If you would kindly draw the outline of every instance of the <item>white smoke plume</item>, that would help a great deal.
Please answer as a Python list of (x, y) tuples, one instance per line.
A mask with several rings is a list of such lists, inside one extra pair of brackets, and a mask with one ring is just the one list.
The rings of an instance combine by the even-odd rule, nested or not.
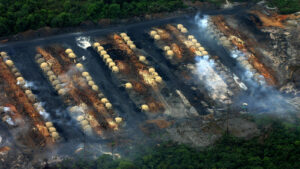
[[(289, 97), (285, 96), (276, 89), (267, 85), (266, 81), (262, 75), (258, 73), (256, 69), (249, 63), (248, 59), (247, 54), (237, 49), (234, 50), (230, 49), (230, 56), (237, 60), (238, 64), (244, 69), (243, 72), (244, 72), (240, 78), (233, 74), (233, 80), (246, 92), (242, 95), (236, 96), (238, 98), (235, 98), (237, 105), (239, 105), (244, 102), (248, 103), (249, 107), (248, 107), (251, 112), (258, 113), (270, 113), (285, 114), (289, 112), (295, 111), (295, 104), (290, 104)], [(203, 77), (205, 84), (211, 93), (217, 94), (218, 96), (226, 94), (226, 84), (222, 81), (220, 77), (217, 73), (213, 71), (214, 67), (214, 62), (204, 57), (197, 57), (196, 62), (197, 71), (200, 77)], [(213, 33), (213, 26), (211, 25), (209, 16), (197, 14), (194, 19), (198, 29), (199, 34), (203, 34), (202, 38), (203, 37), (208, 38), (212, 38), (203, 33)]]
[(11, 111), (10, 107), (4, 107), (3, 109), (4, 113), (5, 111), (6, 113)]
[(197, 74), (199, 78), (205, 85), (207, 89), (210, 93), (211, 98), (218, 100), (225, 103), (226, 102), (227, 104), (228, 100), (227, 94), (232, 92), (230, 91), (229, 90), (227, 84), (224, 82), (220, 75), (217, 74), (214, 69), (215, 64), (214, 60), (211, 59), (210, 60), (208, 55), (202, 57), (198, 56), (196, 58), (196, 72), (193, 72)]
[(36, 83), (29, 81), (25, 81), (25, 85), (23, 85), (27, 88), (33, 89), (36, 90), (38, 89), (38, 86), (34, 84)]
[(1, 119), (4, 121), (8, 124), (14, 126), (15, 124), (11, 117), (7, 114), (11, 114), (9, 113), (13, 114), (15, 112), (11, 111), (10, 107), (2, 107), (1, 105), (1, 111), (6, 112), (4, 113), (8, 113)]
[(243, 78), (245, 78), (242, 80), (246, 80), (249, 83), (253, 84), (254, 86), (259, 85), (266, 85), (266, 82), (263, 76), (259, 74), (249, 62), (245, 55), (242, 51), (235, 49), (230, 51), (230, 56), (238, 61), (238, 62), (245, 70)]
[(233, 50), (232, 49), (231, 54), (230, 56), (235, 59), (238, 59), (236, 58), (241, 57), (245, 56), (243, 52), (238, 50)]
[(22, 85), (20, 81), (17, 81), (16, 85), (17, 84), (18, 85)]
[(77, 45), (81, 48), (84, 49), (86, 49), (91, 46), (91, 41), (90, 37), (80, 36), (76, 38)]
[(7, 116), (5, 119), (6, 123), (12, 126), (16, 125), (15, 124), (11, 118), (12, 117)]
[(50, 116), (50, 114), (46, 112), (44, 108), (43, 108), (45, 104), (44, 102), (39, 102), (37, 108), (38, 109), (40, 110), (39, 113), (44, 119), (48, 119)]
[(226, 0), (226, 3), (221, 6), (224, 8), (232, 8), (234, 5), (228, 0)]
[(285, 96), (274, 88), (265, 86), (267, 87), (265, 87), (253, 88), (251, 92), (247, 96), (242, 98), (245, 102), (249, 103), (249, 109), (253, 111), (251, 112), (258, 113), (266, 113), (282, 115), (287, 115), (292, 112), (296, 111), (296, 109), (295, 105), (290, 103), (289, 101), (291, 98), (287, 96)]
[(236, 49), (230, 51), (230, 56), (238, 61), (239, 65), (244, 68), (244, 72), (241, 80), (247, 82), (247, 88), (250, 90), (247, 96), (242, 96), (241, 100), (245, 102), (249, 103), (249, 109), (256, 113), (265, 113), (280, 114), (280, 115), (295, 111), (295, 106), (287, 101), (291, 98), (286, 97), (281, 93), (272, 87), (267, 84), (264, 77), (260, 74), (253, 67), (249, 62), (247, 58), (245, 53)]
[(50, 114), (45, 111), (39, 111), (39, 113), (44, 119), (48, 119), (50, 115), (48, 115)]
[(208, 28), (209, 24), (208, 25), (209, 20), (209, 16), (208, 15), (204, 15), (202, 16), (199, 14), (198, 13), (195, 17), (195, 21), (198, 26), (199, 27), (204, 29)]
[(233, 74), (233, 78), (235, 82), (239, 85), (240, 88), (244, 90), (248, 90), (247, 86), (242, 82), (240, 80), (236, 75), (237, 74)]

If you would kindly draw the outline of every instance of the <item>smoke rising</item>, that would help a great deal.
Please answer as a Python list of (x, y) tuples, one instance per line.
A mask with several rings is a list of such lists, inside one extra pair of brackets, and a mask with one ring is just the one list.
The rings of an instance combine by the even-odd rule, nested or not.
[(38, 88), (37, 84), (36, 86), (34, 82), (29, 81), (25, 81), (25, 85), (23, 85), (27, 88), (34, 89), (32, 90), (37, 90)]
[(214, 70), (215, 63), (214, 60), (211, 59), (210, 60), (208, 55), (202, 57), (198, 56), (196, 58), (196, 73), (200, 79), (205, 85), (207, 89), (210, 93), (210, 97), (211, 97), (214, 99), (216, 99), (222, 102), (228, 101), (227, 93), (228, 92), (230, 92), (227, 85), (223, 80)]
[(91, 46), (91, 41), (90, 37), (80, 36), (81, 37), (77, 37), (76, 40), (77, 46), (78, 46), (83, 49), (86, 49)]
[(224, 8), (232, 8), (233, 6), (234, 5), (230, 2), (228, 1), (230, 0), (226, 0), (226, 3), (221, 6)]
[(14, 125), (16, 124), (12, 121), (11, 117), (7, 117), (5, 120), (8, 124), (13, 126)]
[(198, 26), (199, 27), (203, 29), (206, 29), (208, 27), (208, 23), (209, 17), (206, 15), (201, 15), (198, 13), (195, 17), (195, 19), (194, 19), (196, 23)]
[(238, 61), (239, 65), (245, 70), (243, 78), (245, 80), (249, 83), (253, 84), (255, 86), (259, 84), (262, 85), (266, 85), (266, 82), (263, 76), (259, 74), (249, 62), (246, 56), (242, 51), (235, 49), (230, 51), (230, 56)]
[(11, 111), (10, 107), (4, 107), (3, 109), (4, 113), (5, 111), (6, 113)]
[(46, 121), (50, 116), (50, 114), (45, 111), (43, 107), (44, 107), (45, 103), (43, 102), (39, 102), (37, 108), (39, 111), (40, 109), (39, 113)]
[(237, 74), (233, 74), (233, 78), (235, 82), (239, 85), (240, 88), (244, 90), (248, 90), (247, 86), (242, 82), (240, 80), (236, 75)]
[(231, 54), (230, 56), (235, 59), (237, 59), (239, 57), (243, 57), (244, 55), (244, 53), (238, 50), (233, 50), (232, 49)]
[[(265, 78), (260, 74), (256, 70), (248, 60), (247, 54), (237, 49), (229, 49), (231, 57), (235, 59), (241, 69), (239, 73), (239, 78), (233, 71), (233, 79), (238, 86), (243, 90), (242, 94), (234, 96), (233, 100), (235, 100), (235, 105), (238, 106), (242, 105), (244, 103), (248, 103), (248, 110), (255, 113), (271, 113), (284, 114), (295, 111), (295, 107), (294, 104), (290, 104), (290, 98), (267, 84)], [(224, 94), (226, 97), (226, 92), (228, 89), (226, 84), (221, 78), (214, 70), (215, 62), (208, 59), (209, 55), (202, 58), (197, 56), (196, 61), (197, 74), (202, 78), (207, 88), (212, 94), (212, 96), (216, 97), (219, 99), (224, 100)], [(214, 40), (210, 37), (203, 34), (205, 32), (209, 34), (217, 31), (213, 25), (210, 21), (209, 16), (197, 14), (194, 18), (195, 23), (198, 27), (198, 33), (204, 36), (205, 40), (213, 42)], [(216, 46), (214, 50), (218, 50), (218, 45), (214, 45)]]

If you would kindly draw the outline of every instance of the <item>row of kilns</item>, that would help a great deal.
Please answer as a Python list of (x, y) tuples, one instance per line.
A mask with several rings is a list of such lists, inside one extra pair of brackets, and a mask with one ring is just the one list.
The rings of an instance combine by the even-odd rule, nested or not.
[[(192, 46), (188, 47), (185, 45), (186, 41), (184, 40), (185, 36), (188, 32), (187, 28), (182, 25), (178, 25), (179, 30), (172, 25), (169, 24), (163, 27), (155, 27), (150, 30), (149, 34), (155, 41), (156, 46), (163, 50), (164, 55), (171, 64), (176, 67), (176, 71), (174, 72), (177, 76), (177, 78), (181, 79), (188, 86), (192, 86), (192, 91), (200, 83), (196, 83), (192, 76), (193, 76), (189, 70), (185, 68), (195, 63), (195, 51), (198, 55), (202, 55), (208, 53), (202, 48), (199, 50)], [(213, 102), (208, 95), (206, 90), (202, 86), (198, 92), (199, 97), (195, 98), (190, 98), (190, 100), (195, 100), (193, 99), (202, 100), (205, 98), (208, 102)], [(203, 107), (209, 106), (204, 101), (200, 101)], [(201, 47), (201, 43), (195, 43), (196, 47), (199, 48)], [(194, 105), (198, 104), (197, 102), (193, 102)], [(194, 41), (196, 40), (191, 40)]]
[[(23, 112), (22, 107), (21, 109), (20, 104), (18, 104), (16, 99), (13, 99), (16, 97), (15, 90), (11, 88), (11, 87), (5, 78), (0, 74), (0, 119), (10, 127), (15, 127), (22, 126), (25, 124), (24, 117), (20, 112)], [(1, 67), (0, 71), (2, 69)]]
[[(165, 51), (164, 52), (167, 58), (172, 64), (177, 65), (188, 62), (193, 62), (194, 60), (194, 56), (191, 49), (186, 47), (182, 38), (173, 35), (175, 34), (179, 34), (181, 32), (177, 32), (177, 29), (170, 25), (167, 25), (167, 26), (159, 28), (154, 28), (150, 31), (150, 35), (155, 41), (158, 47)], [(188, 31), (186, 30), (188, 29), (184, 28), (182, 29)]]
[(228, 29), (231, 29), (225, 22), (224, 20), (218, 17), (214, 17), (209, 19), (208, 24), (210, 32), (211, 35), (221, 44), (229, 50), (230, 50), (231, 54), (238, 62), (247, 72), (247, 77), (253, 80), (254, 80), (260, 84), (265, 84), (266, 80), (270, 85), (275, 85), (275, 80), (263, 64), (258, 61), (254, 54), (249, 51), (248, 50), (245, 44), (245, 42), (238, 37), (232, 34), (232, 32)]
[[(211, 81), (205, 84), (210, 88), (209, 92), (212, 99), (217, 100), (223, 103), (231, 103), (231, 99), (230, 99), (233, 94), (232, 90), (238, 91), (239, 87), (238, 84), (234, 81), (233, 76), (225, 66), (215, 57), (211, 57), (204, 47), (201, 45), (193, 35), (185, 35), (177, 33), (183, 29), (187, 29), (182, 24), (178, 24), (177, 27), (178, 31), (177, 32), (171, 29), (174, 33), (177, 39), (182, 39), (187, 48), (188, 48), (193, 52), (196, 57), (201, 57), (200, 62), (199, 66), (208, 66), (202, 70), (198, 70), (197, 62), (195, 67), (192, 65), (187, 66), (193, 71), (195, 75), (199, 75), (200, 81)], [(169, 26), (171, 28), (173, 28)]]
[(40, 133), (40, 135), (44, 137), (44, 142), (47, 144), (52, 144), (60, 138), (58, 133), (49, 118), (50, 117), (43, 117), (44, 114), (46, 114), (46, 111), (28, 86), (24, 78), (14, 64), (14, 63), (7, 54), (6, 52), (1, 52), (1, 58), (0, 60), (1, 68), (0, 72), (8, 84), (10, 88), (14, 89), (15, 94), (17, 103), (22, 105), (24, 110), (30, 118), (32, 122), (35, 127), (34, 129)]
[[(112, 49), (106, 49), (109, 50), (120, 50), (123, 52), (118, 53), (119, 57), (126, 58), (122, 60), (113, 60), (104, 48), (97, 42), (93, 44), (94, 49), (95, 49), (109, 68), (114, 72), (116, 76), (124, 85), (128, 92), (130, 96), (134, 93), (144, 95), (144, 97), (148, 97), (152, 94), (146, 91), (149, 89), (142, 90), (148, 86), (153, 88), (157, 88), (163, 81), (154, 68), (150, 67), (144, 64), (148, 62), (145, 56), (141, 55), (140, 54), (137, 58), (136, 54), (138, 51), (134, 43), (126, 33), (122, 33), (119, 35), (115, 34), (111, 36), (113, 45)], [(158, 108), (151, 108), (157, 105), (153, 98), (149, 99), (154, 102), (147, 102), (147, 99), (138, 99), (138, 97), (131, 97), (136, 104), (139, 105), (142, 111), (151, 112)], [(117, 65), (118, 71), (113, 71), (113, 66)]]
[[(176, 27), (171, 25), (166, 25), (165, 30), (156, 28), (150, 32), (150, 36), (153, 37), (157, 42), (158, 46), (162, 48), (165, 52), (165, 56), (172, 62), (173, 58), (172, 55), (179, 52), (172, 50), (169, 45), (176, 46), (174, 45), (175, 41), (178, 43), (181, 50), (185, 48), (188, 49), (189, 53), (185, 53), (193, 56), (187, 56), (191, 59), (186, 66), (193, 74), (198, 76), (200, 80), (204, 83), (208, 89), (209, 95), (213, 100), (219, 101), (222, 103), (232, 103), (230, 98), (233, 94), (231, 89), (238, 89), (237, 85), (228, 71), (219, 61), (215, 61), (208, 53), (205, 49), (197, 40), (193, 35), (187, 35), (188, 30), (182, 24), (178, 24)], [(204, 71), (199, 71), (198, 66), (204, 66), (200, 64), (203, 64), (207, 67)], [(217, 73), (219, 70), (222, 74)], [(184, 54), (182, 57), (186, 57)], [(200, 59), (200, 62), (195, 60), (198, 60)], [(154, 38), (158, 35), (159, 37)], [(198, 59), (195, 57), (199, 57)]]
[[(230, 72), (230, 70), (222, 64), (218, 58), (219, 57), (211, 57), (204, 47), (201, 45), (193, 35), (187, 35), (185, 37), (183, 36), (178, 37), (181, 39), (184, 39), (184, 43), (187, 47), (191, 49), (196, 57), (201, 57), (206, 59), (210, 62), (212, 63), (212, 67), (218, 76), (223, 80), (226, 85), (227, 83), (226, 90), (228, 90), (226, 95), (232, 96), (234, 94), (232, 93), (237, 93), (241, 90), (240, 81), (238, 77)], [(181, 30), (183, 26), (181, 25), (183, 24), (178, 24), (177, 27), (178, 30)], [(227, 99), (223, 96), (220, 97), (225, 99)]]
[[(152, 87), (156, 87), (160, 84), (163, 83), (162, 77), (160, 76), (159, 75), (153, 67), (148, 67), (148, 65), (144, 63), (147, 63), (147, 60), (145, 56), (139, 55), (138, 58), (141, 65), (142, 63), (147, 70), (145, 71), (138, 70), (138, 72), (143, 78), (143, 80), (144, 82)], [(130, 38), (126, 33), (121, 33), (120, 36), (121, 36), (123, 40), (130, 48), (130, 49), (134, 50), (136, 49), (135, 46), (136, 46)], [(136, 50), (135, 53), (138, 53)]]
[[(149, 67), (147, 63), (148, 63), (147, 59), (145, 56), (141, 55), (138, 56), (139, 64), (143, 64), (143, 69), (137, 69), (137, 71), (140, 76), (145, 84), (152, 87), (152, 89), (157, 90), (158, 90), (158, 86), (162, 84), (163, 82), (163, 80), (161, 76), (159, 76), (159, 75), (153, 67)], [(136, 46), (134, 43), (126, 33), (120, 33), (121, 38), (122, 36), (123, 41), (127, 44), (129, 48), (135, 52), (135, 54), (136, 54), (140, 53), (136, 50)], [(154, 102), (146, 104), (142, 104), (140, 107), (142, 111), (149, 111), (151, 107), (152, 112), (153, 111), (155, 106), (159, 107), (163, 105), (159, 104), (154, 103), (157, 101), (154, 101)]]
[[(83, 129), (86, 134), (92, 134), (92, 131), (99, 135), (103, 135), (103, 128), (110, 127), (117, 130), (117, 126), (115, 123), (110, 117), (106, 111), (104, 104), (108, 103), (107, 107), (112, 107), (110, 103), (105, 99), (102, 100), (106, 103), (102, 103), (100, 100), (104, 95), (99, 92), (99, 88), (94, 82), (88, 72), (84, 71), (83, 65), (79, 63), (73, 65), (76, 61), (76, 54), (70, 49), (65, 50), (67, 54), (66, 56), (63, 50), (59, 57), (64, 57), (60, 61), (64, 60), (63, 67), (60, 62), (44, 49), (38, 48), (38, 52), (41, 53), (36, 55), (36, 62), (38, 63), (52, 85), (57, 92), (63, 99), (65, 103), (69, 106), (69, 111), (74, 119), (76, 119)], [(97, 109), (94, 107), (92, 106), (95, 104), (97, 105)], [(108, 118), (103, 118), (103, 114), (107, 117)], [(101, 112), (96, 110), (101, 108)], [(86, 87), (90, 85), (90, 88)], [(81, 88), (82, 90), (78, 89)]]
[[(84, 89), (84, 90), (91, 101), (93, 105), (92, 106), (99, 112), (101, 112), (101, 114), (106, 120), (110, 127), (111, 127), (115, 130), (119, 129), (118, 128), (117, 124), (122, 122), (122, 118), (116, 116), (111, 103), (100, 90), (98, 86), (95, 83), (93, 79), (90, 75), (86, 70), (83, 64), (78, 61), (76, 61), (77, 64), (75, 65), (78, 72), (79, 73), (81, 73), (82, 77), (78, 76), (77, 77), (79, 78), (73, 78), (73, 81), (79, 85), (79, 88)], [(69, 55), (74, 52), (70, 49), (66, 49), (65, 53), (69, 56)], [(113, 72), (115, 69), (115, 64), (114, 64), (112, 65), (111, 65)], [(87, 88), (89, 88), (92, 90), (87, 90)], [(106, 110), (102, 109), (105, 108)]]

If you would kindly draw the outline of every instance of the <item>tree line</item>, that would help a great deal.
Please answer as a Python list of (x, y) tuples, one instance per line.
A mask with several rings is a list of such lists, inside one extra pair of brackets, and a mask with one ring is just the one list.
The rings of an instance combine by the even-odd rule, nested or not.
[[(100, 156), (97, 160), (87, 160), (82, 158), (66, 160), (56, 166), (56, 168), (65, 169), (71, 168), (76, 169), (194, 169), (207, 168), (211, 169), (216, 168), (220, 168), (261, 169), (294, 169), (300, 167), (300, 129), (299, 125), (290, 124), (277, 121), (271, 121), (271, 123), (263, 126), (270, 126), (259, 137), (248, 140), (240, 139), (229, 135), (225, 135), (213, 146), (200, 150), (185, 145), (167, 142), (158, 146), (155, 146), (141, 154), (138, 155), (134, 160), (122, 159), (113, 160), (111, 156), (107, 155)], [(266, 123), (266, 121), (270, 121), (270, 119), (261, 119), (261, 123)]]
[(124, 18), (132, 16), (138, 16), (150, 13), (168, 11), (172, 11), (184, 7), (182, 0), (62, 0), (48, 0), (44, 1), (30, 0), (0, 0), (0, 36), (3, 36), (25, 31), (31, 29), (37, 29), (45, 26), (56, 27), (60, 27), (75, 26), (87, 20), (95, 22), (103, 18), (109, 18), (113, 19), (120, 18)]
[[(0, 36), (5, 36), (32, 29), (37, 29), (45, 26), (56, 27), (63, 27), (76, 26), (85, 21), (92, 21), (96, 23), (99, 19), (106, 18), (114, 19), (119, 18), (125, 18), (133, 16), (140, 16), (146, 14), (160, 12), (169, 12), (186, 7), (183, 0), (38, 0), (0, 0)], [(268, 0), (269, 4), (277, 7), (281, 13), (286, 14), (300, 11), (300, 0)], [(225, 3), (225, 0), (191, 0), (194, 1), (210, 2), (219, 5)], [(236, 1), (242, 2), (250, 0), (230, 0), (231, 2)], [(259, 0), (252, 0), (253, 2), (257, 2)]]

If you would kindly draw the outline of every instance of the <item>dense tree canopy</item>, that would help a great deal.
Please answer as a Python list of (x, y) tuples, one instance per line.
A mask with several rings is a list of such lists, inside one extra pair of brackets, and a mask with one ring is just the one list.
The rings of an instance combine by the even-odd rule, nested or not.
[(59, 168), (65, 169), (68, 168), (83, 168), (90, 169), (94, 168), (101, 169), (181, 169), (192, 169), (207, 168), (209, 169), (218, 168), (260, 169), (291, 169), (300, 168), (300, 129), (299, 125), (286, 124), (279, 122), (274, 122), (260, 137), (249, 140), (240, 139), (230, 136), (225, 136), (214, 146), (206, 148), (200, 151), (185, 145), (180, 145), (173, 143), (165, 143), (150, 150), (137, 157), (134, 161), (123, 160), (125, 159), (114, 160), (109, 156), (105, 155), (100, 157), (94, 161), (83, 160), (81, 159), (75, 161), (67, 160), (60, 164), (59, 163)]
[(123, 18), (133, 16), (137, 16), (149, 13), (175, 10), (184, 7), (182, 0), (49, 0), (45, 1), (29, 0), (0, 0), (0, 36), (2, 36), (20, 32), (30, 29), (37, 29), (44, 26), (58, 27), (73, 26), (77, 25), (84, 21), (90, 20), (96, 22), (102, 18)]
[(279, 11), (283, 14), (287, 14), (292, 13), (299, 11), (300, 11), (300, 1), (298, 0), (269, 0), (269, 4), (274, 7), (278, 7)]
[[(95, 22), (103, 18), (109, 18), (113, 19), (118, 18), (123, 18), (165, 11), (172, 11), (185, 7), (183, 0), (0, 0), (0, 36), (3, 36), (25, 31), (29, 29), (37, 29), (45, 26), (56, 27), (76, 26), (80, 24), (81, 22), (89, 20)], [(268, 0), (270, 5), (277, 6), (282, 13), (292, 13), (300, 10), (300, 0)], [(225, 2), (225, 0), (199, 0), (197, 1), (210, 2), (216, 4), (221, 4)], [(249, 1), (247, 0), (229, 0), (232, 1)], [(256, 1), (258, 0), (251, 0)]]

